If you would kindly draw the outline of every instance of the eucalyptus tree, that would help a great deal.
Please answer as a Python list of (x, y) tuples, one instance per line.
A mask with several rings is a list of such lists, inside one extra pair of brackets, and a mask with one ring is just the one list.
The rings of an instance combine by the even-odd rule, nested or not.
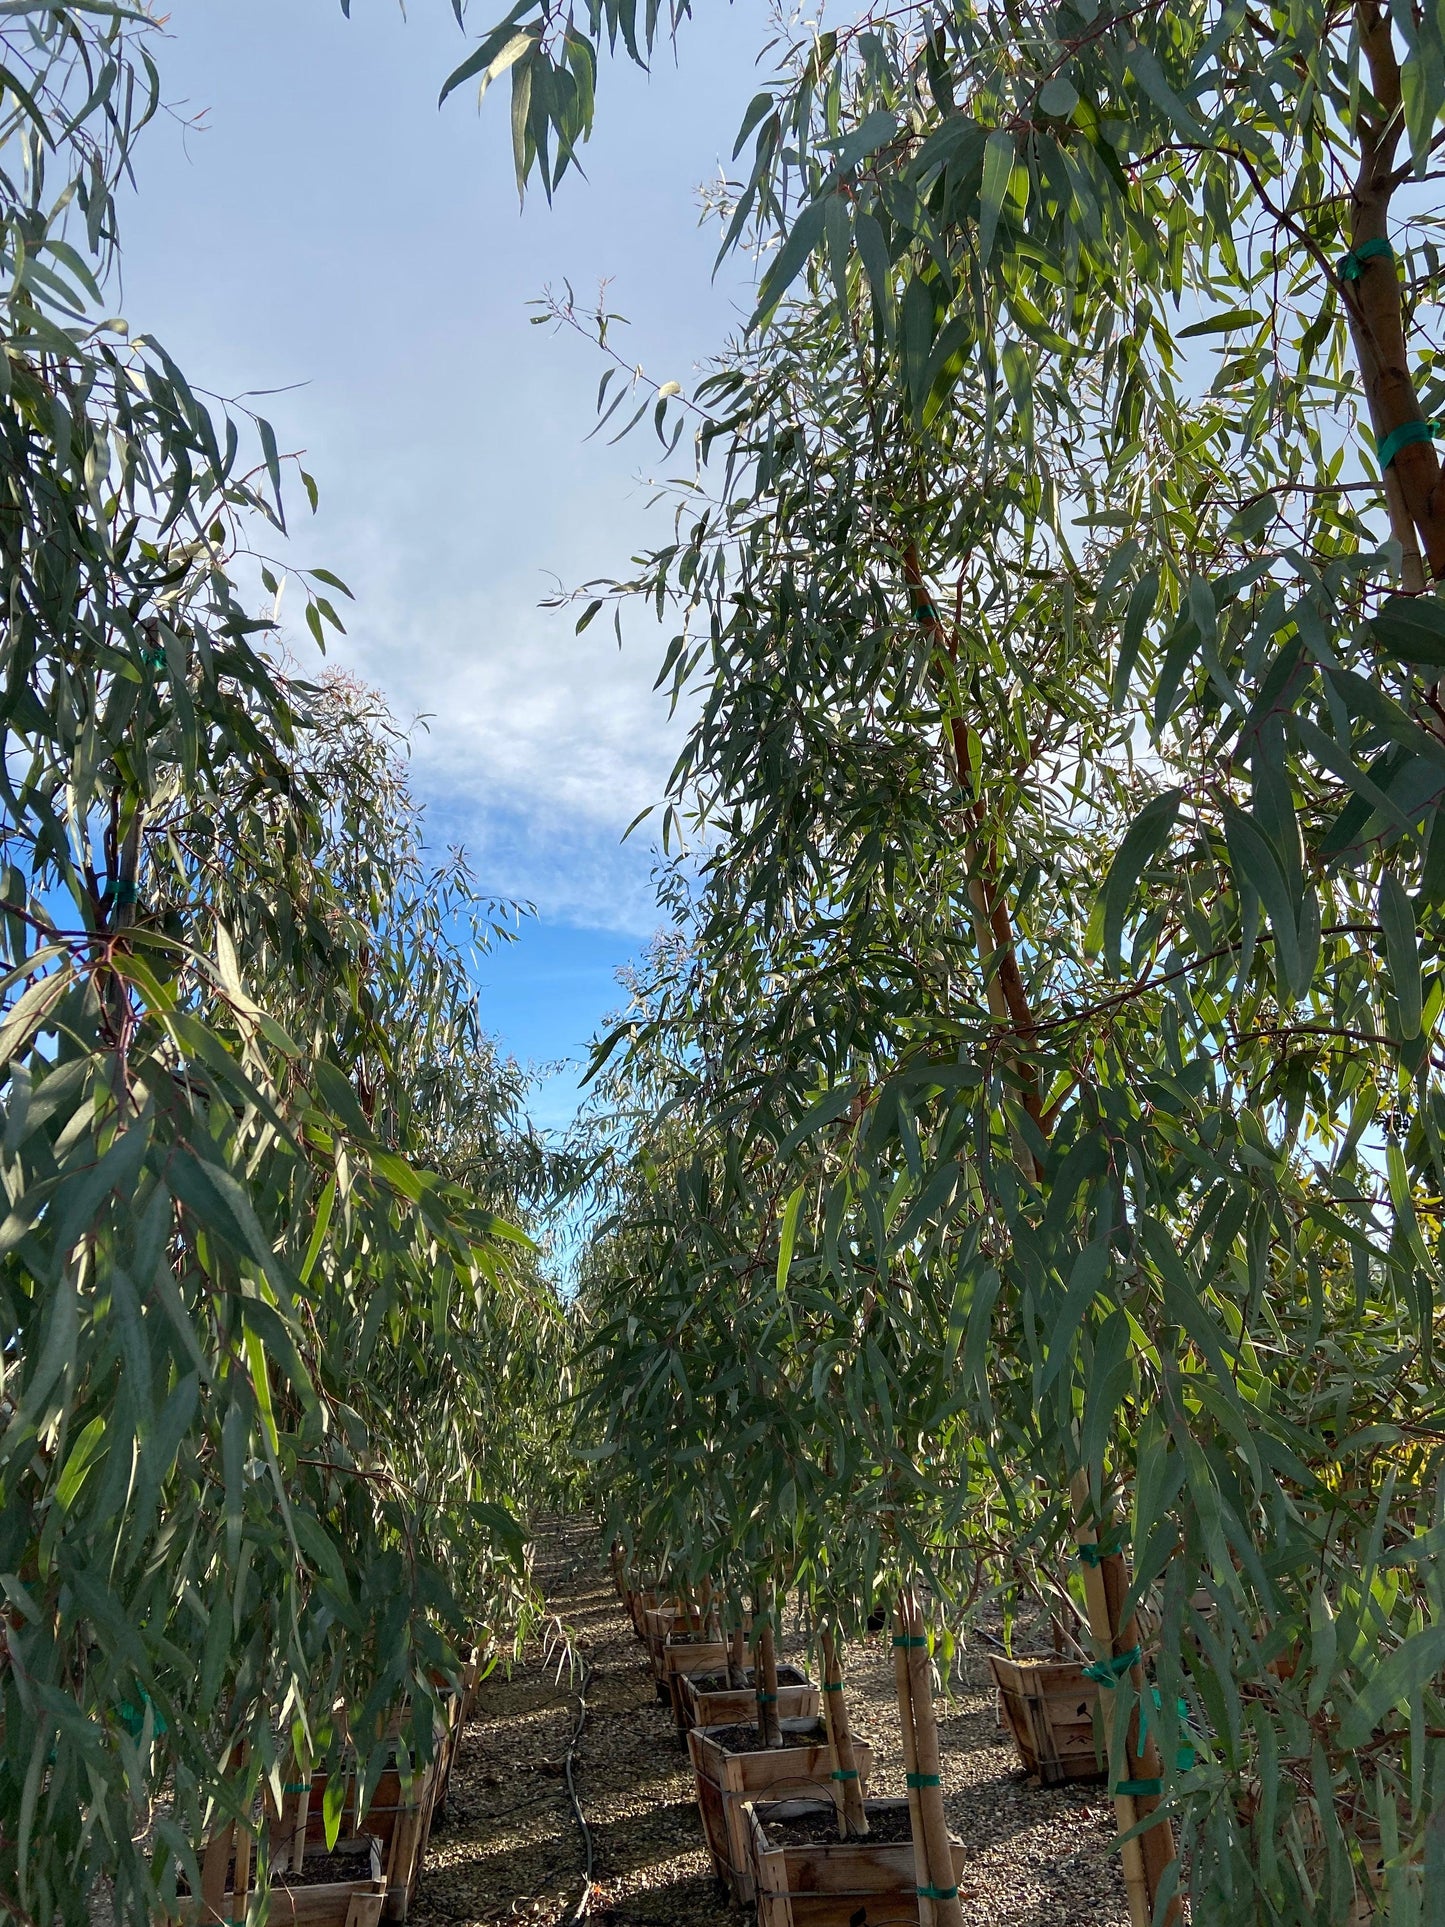
[[(879, 392), (896, 469), (920, 472), (936, 540), (906, 512), (887, 517), (886, 604), (839, 668), (804, 656), (808, 609), (780, 569), (756, 604), (726, 607), (708, 522), (693, 514), (657, 565), (705, 614), (674, 660), (710, 678), (756, 627), (775, 647), (752, 680), (734, 739), (706, 711), (693, 769), (754, 853), (779, 825), (772, 785), (807, 819), (808, 785), (848, 824), (862, 733), (815, 721), (855, 664), (928, 655), (956, 788), (951, 825), (973, 853), (955, 922), (987, 1024), (970, 1015), (957, 1057), (978, 1072), (966, 1161), (894, 1103), (904, 1071), (821, 1089), (821, 1107), (863, 1099), (859, 1143), (919, 1144), (913, 1194), (944, 1213), (967, 1188), (980, 1243), (958, 1286), (985, 1368), (974, 1414), (988, 1438), (1004, 1389), (1032, 1392), (1036, 1441), (1018, 1462), (1057, 1499), (1025, 1532), (1062, 1535), (1070, 1510), (1097, 1562), (1113, 1560), (1112, 1504), (1127, 1501), (1136, 1595), (1159, 1590), (1162, 1769), (1192, 1833), (1195, 1911), (1216, 1919), (1339, 1917), (1373, 1831), (1384, 1846), (1390, 1919), (1419, 1918), (1438, 1849), (1438, 1386), (1434, 1355), (1440, 1152), (1438, 919), (1442, 882), (1439, 599), (1419, 593), (1439, 568), (1434, 157), (1445, 90), (1440, 24), (1429, 7), (1350, 4), (972, 4), (882, 12), (816, 31), (745, 113), (729, 242), (780, 234), (759, 294), (760, 325), (806, 274), (812, 331), (850, 337), (866, 376), (835, 437), (866, 440)], [(472, 74), (512, 72), (518, 167), (554, 187), (591, 123), (594, 55), (608, 37), (638, 57), (656, 24), (617, 4), (578, 21), (521, 4), (474, 53)], [(1093, 708), (1098, 722), (1048, 800), (1029, 734), (1004, 727), (1060, 640), (1061, 710)], [(1034, 502), (1032, 552), (975, 557), (976, 515), (1021, 473)], [(774, 459), (797, 442), (788, 421), (737, 456), (761, 524), (787, 510)], [(1052, 900), (1029, 871), (1040, 817), (1060, 848), (1080, 831), (1069, 887)], [(1191, 1694), (1203, 1730), (1187, 1786), (1173, 1767), (1175, 1688)], [(898, 834), (880, 825), (874, 872), (912, 832), (919, 800), (903, 785)], [(750, 887), (773, 908), (786, 854)], [(756, 733), (793, 704), (810, 725)], [(1117, 1612), (1102, 1664), (1126, 1662)], [(1077, 890), (1090, 857), (1108, 879), (1101, 892)], [(1134, 758), (1133, 805), (1113, 777)], [(831, 741), (837, 765), (800, 754)]]
[[(456, 914), (473, 894), (463, 871), (423, 872), (412, 809), (373, 726), (340, 693), (287, 672), (236, 580), (285, 528), (280, 451), (267, 424), (203, 400), (157, 342), (130, 334), (105, 305), (118, 246), (116, 193), (159, 96), (153, 19), (142, 5), (18, 3), (0, 16), (0, 390), (3, 706), (3, 939), (0, 1529), (5, 1611), (0, 1687), (0, 1908), (22, 1922), (86, 1921), (105, 1881), (118, 1918), (141, 1921), (169, 1902), (207, 1821), (250, 1813), (256, 1790), (350, 1738), (374, 1775), (396, 1703), (409, 1700), (408, 1744), (426, 1750), (438, 1681), (474, 1632), (505, 1640), (529, 1601), (518, 1503), (546, 1477), (556, 1429), (525, 1402), (566, 1370), (561, 1314), (516, 1217), (543, 1176), (507, 1070), (483, 1044)], [(302, 578), (312, 632), (339, 621), (321, 571)]]
[[(1096, 447), (1109, 390), (1075, 378), (1048, 397), (1056, 458), (1050, 475), (1002, 456), (984, 488), (967, 470), (987, 434), (987, 394), (917, 431), (870, 370), (847, 376), (848, 332), (828, 329), (825, 288), (814, 307), (759, 352), (763, 376), (730, 369), (696, 399), (743, 398), (735, 418), (702, 429), (731, 447), (722, 504), (682, 489), (678, 533), (633, 586), (698, 609), (697, 638), (674, 643), (678, 676), (703, 675), (702, 717), (680, 774), (727, 835), (709, 867), (715, 898), (707, 936), (741, 1100), (783, 1114), (774, 1141), (791, 1153), (830, 1127), (848, 1144), (850, 1170), (817, 1206), (826, 1270), (849, 1284), (884, 1202), (914, 1239), (963, 1219), (972, 1242), (943, 1256), (932, 1285), (965, 1351), (964, 1405), (1015, 1527), (1015, 1555), (1064, 1537), (1078, 1469), (1093, 1480), (1084, 1545), (1118, 1560), (1106, 1515), (1117, 1494), (1132, 1499), (1139, 1592), (1161, 1581), (1171, 1634), (1190, 1622), (1193, 1687), (1225, 1747), (1189, 1775), (1187, 1814), (1196, 1839), (1194, 1900), (1223, 1918), (1340, 1905), (1351, 1880), (1337, 1828), (1390, 1837), (1408, 1764), (1417, 1833), (1435, 1809), (1427, 1749), (1379, 1734), (1363, 1775), (1349, 1736), (1432, 1650), (1406, 1639), (1377, 1673), (1368, 1645), (1298, 1637), (1339, 1605), (1363, 1625), (1358, 1579), (1435, 1506), (1431, 1449), (1406, 1452), (1400, 1481), (1345, 1499), (1333, 1467), (1342, 1440), (1371, 1457), (1384, 1399), (1402, 1441), (1422, 1422), (1394, 1383), (1405, 1331), (1428, 1337), (1410, 1256), (1368, 1244), (1380, 1221), (1379, 1160), (1361, 1152), (1371, 1098), (1346, 1127), (1373, 1043), (1377, 1077), (1390, 1078), (1391, 1034), (1360, 1013), (1394, 981), (1348, 940), (1376, 930), (1376, 878), (1359, 859), (1322, 873), (1331, 915), (1290, 1024), (1281, 1021), (1273, 960), (1240, 914), (1241, 821), (1268, 781), (1242, 788), (1214, 746), (1227, 702), (1207, 682), (1183, 694), (1144, 766), (1130, 755), (1146, 727), (1119, 659), (1142, 656), (1158, 582), (1104, 542), (1046, 528), (1051, 494), (1103, 505), (1114, 482)], [(1276, 479), (1268, 456), (1243, 481), (1226, 460), (1237, 422), (1225, 400), (1180, 416), (1152, 485), (1161, 559), (1185, 575), (1199, 551), (1248, 575), (1258, 532), (1238, 498)], [(1326, 503), (1307, 530), (1314, 562), (1348, 584), (1372, 564), (1367, 528)], [(1133, 935), (1132, 982), (1113, 980), (1144, 868), (1161, 906)], [(1397, 1640), (1430, 1601), (1429, 1580), (1413, 1591), (1382, 1582)], [(1345, 1356), (1361, 1372), (1320, 1392), (1321, 1361)], [(1180, 1778), (1144, 1767), (1136, 1728), (1124, 1783)], [(1314, 779), (1305, 811), (1338, 813), (1339, 794)], [(1177, 1687), (1179, 1641), (1164, 1637), (1158, 1676)], [(1201, 1615), (1191, 1603), (1200, 1576), (1229, 1599)], [(1419, 1907), (1421, 1890), (1401, 1866), (1393, 1905)], [(1313, 1333), (1315, 1370), (1297, 1375), (1299, 1335)], [(1103, 893), (1094, 888), (1114, 844), (1121, 851)], [(759, 1104), (757, 1065), (779, 1066)]]

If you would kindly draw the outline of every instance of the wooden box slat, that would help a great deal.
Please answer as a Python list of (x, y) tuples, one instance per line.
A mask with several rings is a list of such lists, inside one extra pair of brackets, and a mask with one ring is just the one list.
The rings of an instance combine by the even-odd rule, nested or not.
[(687, 1705), (682, 1688), (682, 1680), (688, 1673), (712, 1671), (726, 1665), (727, 1647), (722, 1641), (701, 1638), (686, 1631), (667, 1635), (662, 1652), (662, 1684), (666, 1687), (679, 1730), (685, 1732), (688, 1724)]
[(660, 1603), (662, 1596), (655, 1588), (629, 1588), (626, 1596), (628, 1609), (635, 1635), (640, 1639), (645, 1637), (645, 1614)]
[(1002, 1713), (1026, 1769), (1044, 1785), (1106, 1778), (1107, 1766), (1097, 1744), (1096, 1714), (1098, 1685), (1085, 1677), (1081, 1663), (1052, 1659), (1015, 1659), (989, 1654), (988, 1663), (999, 1694)]
[[(381, 1843), (373, 1835), (345, 1844), (356, 1846), (357, 1878), (298, 1887), (288, 1886), (283, 1854), (275, 1857), (271, 1864), (268, 1920), (277, 1927), (379, 1927), (387, 1897)], [(240, 1927), (254, 1896), (250, 1857), (242, 1844), (240, 1888), (224, 1887), (204, 1897), (181, 1897), (172, 1927)], [(203, 1873), (218, 1860), (223, 1871), (235, 1854), (235, 1826), (212, 1839), (203, 1858)], [(324, 1844), (318, 1849), (308, 1843), (307, 1854), (325, 1853)]]
[[(373, 1834), (382, 1844), (386, 1883), (384, 1919), (391, 1923), (406, 1921), (424, 1863), (445, 1756), (440, 1746), (429, 1765), (418, 1767), (405, 1787), (398, 1767), (389, 1767), (380, 1777), (364, 1812), (357, 1817), (353, 1782), (349, 1783), (341, 1817), (342, 1834)], [(323, 1797), (327, 1781), (325, 1771), (313, 1775), (307, 1826), (308, 1843), (324, 1840)]]
[(658, 1685), (661, 1697), (669, 1697), (664, 1686), (662, 1660), (667, 1638), (672, 1634), (697, 1629), (692, 1616), (684, 1609), (674, 1604), (650, 1608), (644, 1615), (644, 1637), (654, 1677)]
[[(685, 1673), (679, 1678), (679, 1691), (684, 1703), (684, 1726), (708, 1727), (750, 1723), (756, 1718), (756, 1695), (753, 1686), (737, 1689), (722, 1689), (706, 1692), (699, 1691), (693, 1677)], [(796, 1668), (779, 1667), (779, 1719), (817, 1719), (820, 1709), (819, 1688), (800, 1674)]]
[[(741, 1903), (753, 1899), (754, 1883), (751, 1860), (750, 1823), (744, 1807), (752, 1796), (814, 1788), (840, 1807), (842, 1790), (831, 1783), (832, 1760), (826, 1743), (817, 1742), (747, 1753), (731, 1753), (718, 1744), (704, 1728), (691, 1729), (687, 1738), (695, 1774), (698, 1802), (709, 1852), (719, 1878), (725, 1880)], [(872, 1765), (872, 1751), (865, 1741), (855, 1740), (855, 1755), (862, 1788), (865, 1792)]]
[[(773, 1845), (767, 1831), (770, 1820), (822, 1809), (821, 1801), (748, 1802), (749, 1841), (755, 1878), (758, 1927), (880, 1927), (919, 1920), (913, 1842), (880, 1844), (867, 1840), (835, 1840), (796, 1846)], [(870, 1817), (907, 1811), (906, 1799), (867, 1801)], [(962, 1876), (966, 1853), (961, 1842), (949, 1835), (955, 1882)]]

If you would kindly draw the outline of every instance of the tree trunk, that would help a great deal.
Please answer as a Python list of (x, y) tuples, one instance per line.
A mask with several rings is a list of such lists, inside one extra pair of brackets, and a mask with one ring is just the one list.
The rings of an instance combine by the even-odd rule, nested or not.
[(932, 1692), (931, 1666), (922, 1612), (914, 1586), (908, 1585), (899, 1594), (895, 1640), (895, 1668), (913, 1834), (919, 1896), (919, 1917), (922, 1927), (963, 1927), (963, 1915), (955, 1881), (941, 1786), (941, 1764)]
[[(1356, 21), (1373, 93), (1384, 114), (1378, 125), (1360, 116), (1361, 160), (1351, 196), (1351, 257), (1371, 243), (1386, 242), (1386, 251), (1352, 261), (1350, 276), (1341, 280), (1342, 297), (1377, 442), (1401, 426), (1425, 422), (1411, 373), (1405, 330), (1403, 292), (1395, 259), (1388, 249), (1388, 217), (1395, 186), (1394, 168), (1404, 122), (1400, 73), (1389, 10), (1374, 0), (1357, 0)], [(1402, 588), (1417, 590), (1425, 587), (1419, 556), (1421, 545), (1432, 577), (1445, 576), (1445, 498), (1439, 458), (1430, 440), (1422, 439), (1401, 447), (1383, 476), (1392, 529), (1404, 552)]]
[[(1034, 1017), (1018, 963), (1018, 947), (993, 854), (985, 842), (976, 809), (968, 816), (976, 845), (970, 853), (970, 901), (991, 1014), (1025, 1040), (1034, 1033)], [(1128, 1575), (1121, 1555), (1113, 1554), (1113, 1564), (1088, 1568), (1091, 1628), (1103, 1658), (1113, 1658), (1138, 1643), (1136, 1633), (1117, 1643), (1128, 1629), (1117, 1626), (1117, 1609), (1128, 1592)], [(1135, 1864), (1140, 1880), (1130, 1885), (1131, 1912), (1136, 1907), (1136, 1884), (1147, 1910), (1135, 1919), (1148, 1925), (1162, 1885), (1171, 1877), (1176, 1855), (1172, 1823), (1165, 1819), (1123, 1850), (1126, 1868)], [(916, 542), (910, 539), (902, 551), (903, 573), (916, 619), (937, 656), (957, 664), (958, 644), (940, 618), (926, 583)], [(1054, 1119), (1045, 1109), (1033, 1069), (1015, 1056), (1025, 1109), (1046, 1140)], [(966, 730), (960, 717), (949, 719), (948, 738), (960, 787), (971, 796), (974, 785)], [(1035, 1182), (1039, 1176), (1032, 1153), (1013, 1129), (1013, 1147), (1022, 1173)], [(1133, 1826), (1133, 1796), (1119, 1796), (1115, 1802), (1121, 1834)], [(1157, 1751), (1153, 1768), (1147, 1770), (1142, 1759), (1125, 1776), (1111, 1775), (1112, 1781), (1159, 1778)], [(1177, 1898), (1164, 1918), (1174, 1927), (1181, 1919)], [(1150, 1813), (1160, 1806), (1157, 1797), (1141, 1804)], [(1084, 1519), (1075, 1484), (1076, 1521)], [(1111, 1596), (1116, 1606), (1111, 1617), (1107, 1602)], [(1137, 1721), (1130, 1734), (1137, 1739)]]
[(758, 1601), (755, 1658), (755, 1691), (758, 1710), (759, 1737), (765, 1748), (781, 1748), (783, 1743), (778, 1710), (778, 1683), (776, 1653), (772, 1611), (773, 1605), (773, 1590), (770, 1584), (762, 1593)]
[(831, 1629), (824, 1629), (821, 1638), (823, 1669), (823, 1709), (836, 1784), (841, 1786), (842, 1833), (844, 1838), (868, 1836), (869, 1828), (847, 1706), (837, 1641)]
[(747, 1635), (741, 1622), (730, 1632), (727, 1662), (728, 1685), (732, 1690), (743, 1690), (747, 1684)]
[[(977, 809), (971, 809), (968, 820), (974, 839), (969, 858), (969, 898), (990, 1015), (1025, 1040), (1033, 1035), (1035, 1020), (1017, 957), (1017, 944), (994, 853), (988, 847)], [(913, 614), (939, 659), (958, 664), (958, 640), (940, 619), (924, 575), (917, 542), (909, 539), (901, 554)], [(1143, 1837), (1139, 1857), (1149, 1920), (1159, 1889), (1175, 1859), (1172, 1824), (1163, 1820)], [(1034, 1069), (1013, 1057), (1023, 1092), (1023, 1105), (1045, 1140), (1055, 1120), (1044, 1108)], [(974, 785), (965, 724), (954, 716), (948, 724), (948, 741), (961, 790), (971, 797)], [(1090, 1593), (1090, 1629), (1102, 1643), (1102, 1658), (1130, 1648), (1114, 1644), (1115, 1623), (1106, 1615), (1096, 1623)], [(1015, 1128), (1010, 1133), (1020, 1171), (1035, 1182), (1039, 1178), (1035, 1158)], [(1115, 1599), (1122, 1602), (1129, 1589), (1122, 1558), (1116, 1555), (1119, 1578)], [(1121, 1800), (1115, 1801), (1121, 1834), (1134, 1824)], [(1126, 1779), (1158, 1779), (1158, 1765), (1149, 1773), (1130, 1771)], [(1168, 1921), (1179, 1922), (1179, 1901), (1169, 1903)], [(1122, 1848), (1127, 1868), (1137, 1841)], [(933, 1702), (929, 1702), (929, 1719), (933, 1720)], [(952, 1874), (943, 1884), (952, 1888)], [(1159, 1808), (1157, 1799), (1147, 1809)]]

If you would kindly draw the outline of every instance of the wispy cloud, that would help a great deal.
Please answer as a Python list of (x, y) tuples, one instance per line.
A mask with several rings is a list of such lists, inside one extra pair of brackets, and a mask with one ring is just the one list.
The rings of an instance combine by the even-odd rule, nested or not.
[[(538, 607), (543, 581), (505, 574), (481, 586), (438, 583), (438, 559), (409, 540), (402, 520), (348, 542), (348, 578), (357, 596), (338, 658), (383, 689), (400, 721), (413, 723), (413, 767), (435, 837), (465, 842), (486, 887), (533, 903), (546, 915), (646, 936), (658, 922), (650, 881), (656, 833), (648, 820), (624, 843), (624, 832), (639, 812), (659, 801), (682, 740), (682, 725), (654, 686), (663, 632), (642, 617), (621, 650), (603, 619), (578, 636), (572, 613)], [(407, 589), (425, 572), (431, 577), (424, 598)]]

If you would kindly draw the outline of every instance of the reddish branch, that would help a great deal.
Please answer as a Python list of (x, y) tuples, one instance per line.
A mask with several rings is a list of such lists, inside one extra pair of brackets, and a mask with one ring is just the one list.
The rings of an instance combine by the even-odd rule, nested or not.
[[(1385, 252), (1355, 263), (1359, 277), (1342, 283), (1344, 303), (1377, 442), (1404, 425), (1426, 422), (1409, 368), (1405, 326), (1404, 293), (1393, 255)], [(1357, 0), (1356, 21), (1379, 118), (1360, 114), (1360, 162), (1351, 194), (1351, 250), (1355, 257), (1368, 242), (1389, 242), (1389, 209), (1399, 178), (1394, 164), (1404, 125), (1401, 77), (1389, 9), (1374, 0)], [(1420, 440), (1401, 447), (1383, 477), (1393, 530), (1406, 554), (1406, 588), (1423, 589), (1423, 575), (1411, 566), (1416, 532), (1432, 577), (1445, 576), (1445, 502), (1439, 458), (1430, 440)]]
[[(954, 707), (949, 729), (957, 780), (962, 791), (972, 799), (967, 816), (978, 838), (970, 860), (969, 892), (990, 1006), (996, 1017), (1007, 1023), (1022, 1042), (1032, 1036), (1034, 1022), (1018, 961), (1016, 939), (998, 879), (996, 858), (984, 834), (969, 746), (967, 725)], [(925, 582), (916, 541), (910, 538), (902, 550), (902, 564), (914, 614), (938, 658), (946, 657), (956, 678), (959, 650), (957, 633), (942, 622)], [(1036, 1125), (1041, 1125), (1044, 1110), (1034, 1067), (1022, 1063), (1016, 1067), (1022, 1080), (1024, 1109)]]

